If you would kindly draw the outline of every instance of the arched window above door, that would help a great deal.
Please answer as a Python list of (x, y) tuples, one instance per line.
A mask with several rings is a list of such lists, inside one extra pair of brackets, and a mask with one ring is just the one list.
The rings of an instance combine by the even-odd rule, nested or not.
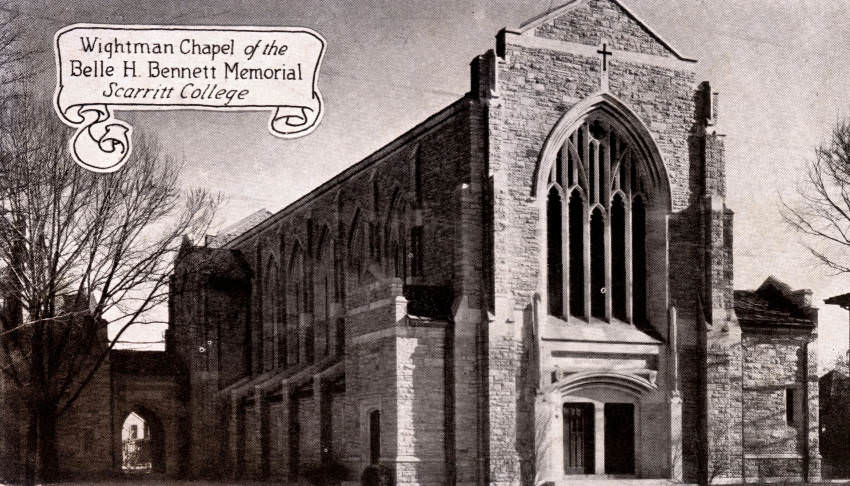
[(651, 316), (650, 289), (656, 289), (666, 277), (666, 266), (658, 265), (651, 257), (659, 251), (666, 251), (666, 225), (662, 216), (666, 214), (669, 196), (666, 178), (655, 157), (645, 148), (653, 141), (640, 139), (626, 121), (617, 119), (607, 110), (599, 109), (590, 112), (576, 121), (548, 164), (543, 166), (546, 181), (545, 226), (547, 234), (546, 270), (548, 313), (563, 318), (611, 320), (645, 324)]

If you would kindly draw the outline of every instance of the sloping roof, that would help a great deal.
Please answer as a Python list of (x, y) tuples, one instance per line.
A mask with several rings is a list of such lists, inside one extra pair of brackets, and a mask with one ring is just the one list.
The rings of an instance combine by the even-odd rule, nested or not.
[[(518, 28), (510, 29), (513, 32), (522, 34), (534, 29), (543, 24), (564, 15), (571, 10), (583, 4), (587, 0), (571, 0), (566, 3), (534, 17), (522, 23)], [(636, 15), (619, 0), (607, 0), (618, 7), (630, 18), (642, 28), (645, 32), (677, 58), (684, 61), (693, 62), (697, 60), (682, 54), (663, 38), (645, 22)]]
[(830, 305), (838, 305), (844, 307), (850, 307), (850, 293), (843, 294), (827, 298), (823, 303)]
[(245, 231), (227, 242), (227, 246), (237, 246), (251, 237), (258, 232), (265, 229), (315, 201), (327, 192), (339, 188), (353, 177), (365, 170), (383, 161), (398, 150), (406, 147), (408, 143), (446, 121), (466, 107), (470, 95), (467, 94), (440, 110), (358, 162), (339, 173), (253, 227)]
[(790, 327), (811, 328), (817, 325), (817, 309), (810, 306), (810, 299), (811, 291), (806, 289), (794, 291), (786, 284), (771, 276), (756, 290), (734, 290), (734, 309), (742, 328), (751, 327)]
[(272, 216), (273, 213), (263, 208), (255, 212), (220, 231), (218, 235), (208, 235), (205, 242), (207, 246), (214, 247), (221, 247), (234, 238), (246, 232)]
[(181, 374), (181, 370), (171, 354), (161, 351), (111, 350), (110, 353), (110, 362), (112, 373), (118, 373), (129, 374), (139, 376), (173, 376)]

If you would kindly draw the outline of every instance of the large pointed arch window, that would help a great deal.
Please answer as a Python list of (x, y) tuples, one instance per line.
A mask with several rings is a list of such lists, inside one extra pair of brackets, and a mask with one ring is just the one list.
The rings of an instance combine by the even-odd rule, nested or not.
[(666, 213), (666, 202), (669, 197), (663, 175), (650, 164), (646, 149), (626, 126), (600, 111), (587, 115), (567, 137), (548, 169), (546, 193), (547, 293), (549, 314), (564, 318), (615, 320), (644, 324), (652, 313), (651, 290), (664, 284), (666, 268), (650, 268), (650, 261), (665, 261), (661, 252), (666, 251), (666, 226), (657, 215)]
[(263, 297), (263, 345), (264, 369), (269, 370), (279, 365), (280, 342), (282, 337), (281, 323), (280, 292), (278, 281), (280, 271), (277, 262), (271, 257), (267, 263), (264, 277), (265, 285)]
[(304, 259), (300, 244), (296, 243), (292, 251), (288, 266), (287, 277), (286, 305), (285, 346), (285, 356), (281, 357), (281, 361), (289, 365), (298, 364), (300, 360), (299, 345), (299, 339), (302, 317), (306, 310), (305, 302), (304, 273)]
[(330, 354), (331, 344), (331, 334), (332, 330), (331, 319), (333, 313), (332, 306), (334, 299), (334, 243), (331, 239), (330, 227), (326, 227), (322, 232), (316, 254), (315, 267), (313, 274), (314, 296), (314, 333), (316, 341), (315, 345), (319, 353), (323, 356)]

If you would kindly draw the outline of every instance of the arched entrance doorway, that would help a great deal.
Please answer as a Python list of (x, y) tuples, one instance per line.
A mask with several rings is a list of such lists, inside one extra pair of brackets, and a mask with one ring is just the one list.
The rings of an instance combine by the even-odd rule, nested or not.
[(161, 421), (155, 414), (145, 407), (137, 406), (124, 416), (121, 431), (121, 449), (120, 453), (121, 461), (121, 472), (131, 474), (165, 473), (164, 427)]
[(643, 439), (641, 431), (658, 429), (660, 417), (656, 417), (657, 389), (653, 373), (641, 373), (608, 370), (571, 373), (550, 385), (548, 402), (556, 419), (548, 424), (551, 430), (547, 438), (551, 443), (549, 465), (553, 470), (560, 470), (559, 475), (604, 475), (622, 477), (641, 476), (641, 463), (653, 460), (652, 454), (642, 450), (641, 443), (649, 447), (656, 447), (652, 437)]

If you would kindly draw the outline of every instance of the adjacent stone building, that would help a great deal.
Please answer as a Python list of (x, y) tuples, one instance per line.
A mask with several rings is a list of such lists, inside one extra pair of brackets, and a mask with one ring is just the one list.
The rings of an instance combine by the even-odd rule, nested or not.
[(742, 332), (741, 353), (743, 405), (743, 471), (746, 478), (780, 479), (802, 477), (814, 478), (818, 476), (819, 413), (817, 345), (817, 310), (812, 307), (810, 290), (793, 290), (786, 284), (770, 276), (756, 291), (735, 291), (735, 309)]
[(208, 239), (205, 245), (184, 244), (171, 281), (169, 352), (181, 373), (174, 418), (152, 413), (181, 437), (165, 440), (165, 457), (178, 457), (186, 475), (291, 480), (301, 477), (358, 477), (371, 463), (389, 465), (399, 485), (494, 485), (567, 484), (578, 478), (616, 483), (624, 478), (726, 482), (763, 479), (817, 479), (820, 475), (817, 428), (816, 311), (802, 294), (771, 278), (756, 291), (732, 293), (732, 211), (725, 206), (724, 136), (718, 132), (718, 102), (708, 83), (695, 79), (695, 61), (679, 53), (616, 0), (574, 0), (516, 28), (499, 31), (494, 49), (472, 60), (469, 93), (276, 214), (253, 218), (233, 235)]
[[(850, 409), (847, 405), (850, 400), (850, 370), (848, 370), (848, 355), (844, 355), (835, 365), (834, 369), (821, 376), (819, 380), (820, 397), (820, 437), (821, 451), (823, 458), (823, 469), (825, 478), (850, 478), (850, 450), (847, 446), (850, 441)], [(850, 292), (828, 298), (823, 303), (830, 305), (837, 305), (846, 310), (850, 309)]]

